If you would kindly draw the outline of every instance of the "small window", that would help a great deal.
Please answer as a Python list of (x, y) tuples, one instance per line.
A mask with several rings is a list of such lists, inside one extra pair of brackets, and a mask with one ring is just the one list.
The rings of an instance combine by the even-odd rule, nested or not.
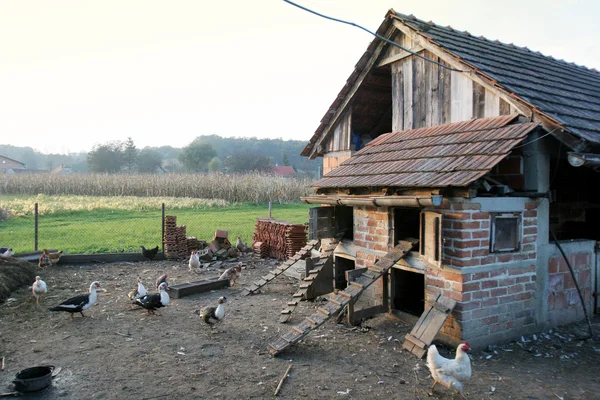
[(518, 251), (520, 248), (521, 217), (519, 213), (499, 213), (491, 215), (491, 231), (490, 252), (511, 252)]

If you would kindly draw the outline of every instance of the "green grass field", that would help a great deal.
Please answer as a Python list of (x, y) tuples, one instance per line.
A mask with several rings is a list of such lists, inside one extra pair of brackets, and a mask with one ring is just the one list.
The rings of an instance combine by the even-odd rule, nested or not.
[[(52, 248), (64, 250), (66, 254), (74, 254), (120, 252), (138, 252), (140, 244), (146, 247), (160, 246), (162, 227), (160, 207), (153, 209), (140, 209), (138, 201), (133, 209), (127, 209), (127, 206), (106, 209), (101, 207), (101, 198), (95, 197), (92, 202), (100, 208), (91, 207), (87, 210), (76, 208), (63, 207), (57, 211), (46, 210), (39, 218), (38, 248)], [(268, 216), (268, 205), (240, 204), (225, 206), (181, 208), (181, 204), (173, 204), (166, 208), (166, 215), (176, 215), (178, 225), (185, 225), (187, 236), (194, 236), (202, 240), (211, 240), (216, 229), (228, 231), (232, 243), (239, 235), (244, 242), (250, 243), (256, 219)], [(30, 212), (21, 212), (21, 216), (13, 216), (5, 221), (0, 221), (0, 246), (11, 247), (17, 253), (34, 251), (34, 219)], [(280, 220), (284, 220), (295, 223), (307, 223), (309, 204), (272, 204), (272, 218)], [(21, 202), (31, 202), (32, 196), (19, 196), (18, 201), (21, 206), (14, 205), (15, 196), (0, 196), (0, 207), (10, 209), (7, 204), (12, 204), (15, 209), (24, 209)], [(69, 198), (63, 196), (60, 200), (65, 204), (69, 204)], [(115, 198), (110, 198), (110, 203), (115, 205)]]

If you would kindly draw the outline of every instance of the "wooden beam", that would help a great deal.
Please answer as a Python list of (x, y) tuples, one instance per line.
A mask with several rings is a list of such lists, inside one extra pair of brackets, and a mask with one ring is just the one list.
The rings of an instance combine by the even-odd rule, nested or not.
[(585, 150), (587, 146), (585, 142), (581, 139), (572, 134), (564, 129), (562, 125), (552, 119), (544, 114), (540, 112), (535, 112), (534, 118), (540, 121), (543, 128), (549, 132), (558, 140), (562, 142), (567, 146), (575, 151), (579, 152)]
[(420, 46), (437, 56), (452, 68), (462, 70), (464, 74), (474, 81), (496, 94), (514, 107), (520, 113), (529, 117), (532, 116), (532, 106), (521, 100), (517, 99), (505, 90), (494, 84), (483, 78), (478, 75), (476, 70), (471, 67), (461, 60), (457, 59), (455, 55), (437, 45), (430, 42), (424, 38), (416, 31), (397, 20), (392, 23), (396, 28), (408, 36), (412, 38), (414, 45)]
[[(309, 159), (315, 159), (317, 156), (317, 150), (323, 142), (329, 135), (339, 120), (343, 115), (358, 89), (363, 81), (375, 64), (376, 61), (387, 42), (380, 40), (380, 41), (367, 63), (353, 84), (352, 88), (350, 90), (346, 95), (342, 103), (337, 108), (336, 112), (323, 131), (322, 135), (313, 146), (309, 155)], [(390, 38), (396, 29), (392, 24), (383, 37)]]
[[(392, 63), (413, 55), (411, 52), (406, 52), (408, 51), (401, 50), (401, 52), (392, 56), (387, 57), (380, 61), (376, 66), (377, 67), (381, 67)], [(410, 49), (410, 50), (415, 53), (419, 53), (423, 51), (424, 49), (423, 47), (419, 46), (415, 47)]]

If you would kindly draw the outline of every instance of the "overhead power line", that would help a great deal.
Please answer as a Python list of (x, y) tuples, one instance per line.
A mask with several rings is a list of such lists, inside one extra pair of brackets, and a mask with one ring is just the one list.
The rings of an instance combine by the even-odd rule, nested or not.
[(373, 32), (362, 26), (352, 22), (343, 20), (325, 15), (305, 7), (295, 3), (289, 0), (282, 0), (285, 2), (301, 9), (308, 12), (323, 18), (337, 22), (353, 26), (362, 30), (363, 30), (376, 37), (413, 55), (451, 71), (460, 72), (470, 72), (453, 68), (426, 57), (415, 52), (405, 48), (397, 43), (374, 32)]

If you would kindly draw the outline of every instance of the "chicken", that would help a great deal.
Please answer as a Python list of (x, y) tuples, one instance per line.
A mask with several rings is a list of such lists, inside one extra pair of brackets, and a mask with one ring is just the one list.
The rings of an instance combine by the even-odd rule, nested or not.
[(198, 255), (197, 252), (193, 251), (192, 250), (191, 255), (189, 261), (189, 270), (192, 272), (196, 269), (200, 267), (200, 260)]
[(158, 252), (159, 248), (157, 245), (156, 247), (151, 249), (147, 249), (143, 246), (140, 246), (142, 255), (149, 260), (153, 260)]
[(43, 253), (50, 259), (50, 261), (55, 263), (59, 261), (60, 257), (61, 257), (63, 252), (62, 250), (58, 252), (52, 253), (50, 253), (48, 249), (43, 249)]
[(141, 277), (138, 277), (138, 283), (137, 288), (133, 290), (128, 293), (128, 297), (130, 300), (134, 300), (138, 299), (147, 295), (147, 291), (142, 282), (142, 281)]
[(40, 276), (36, 276), (35, 281), (32, 286), (32, 293), (36, 300), (36, 304), (39, 304), (39, 300), (45, 296), (48, 290), (47, 285), (43, 280), (42, 281)]
[(217, 307), (209, 306), (203, 307), (200, 311), (196, 311), (204, 322), (212, 327), (213, 323), (209, 320), (213, 319), (217, 321), (222, 321), (225, 315), (223, 303), (224, 304), (227, 300), (225, 296), (222, 296), (218, 298), (218, 303)]
[(0, 258), (6, 258), (11, 257), (14, 253), (12, 249), (13, 248), (4, 247), (0, 247)]
[(435, 345), (429, 346), (427, 354), (427, 364), (434, 380), (434, 382), (430, 390), (432, 391), (436, 384), (438, 383), (450, 389), (455, 389), (465, 399), (462, 382), (470, 379), (472, 373), (470, 359), (466, 352), (470, 350), (470, 346), (467, 342), (463, 342), (457, 346), (455, 359), (448, 359), (440, 355)]
[(156, 288), (158, 289), (161, 283), (165, 282), (166, 284), (167, 282), (168, 275), (166, 273), (158, 277), (155, 283)]
[(42, 269), (44, 268), (52, 265), (52, 262), (50, 258), (46, 252), (42, 252), (38, 261), (38, 268)]
[(243, 253), (245, 251), (245, 247), (242, 241), (240, 236), (238, 236), (236, 242), (236, 246), (235, 246), (239, 252)]
[(240, 261), (236, 266), (226, 269), (223, 273), (219, 278), (219, 280), (229, 279), (231, 286), (235, 286), (236, 285), (236, 281), (241, 275), (242, 268), (242, 264)]

